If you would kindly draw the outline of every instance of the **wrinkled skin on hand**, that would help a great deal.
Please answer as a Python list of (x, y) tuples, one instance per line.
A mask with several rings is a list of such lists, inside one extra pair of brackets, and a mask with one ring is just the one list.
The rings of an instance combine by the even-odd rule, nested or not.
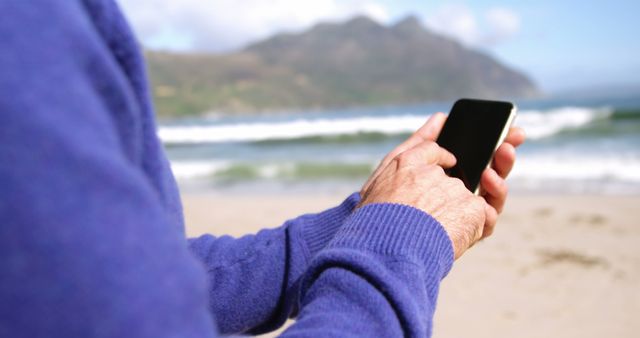
[(360, 206), (372, 203), (398, 203), (415, 207), (428, 213), (443, 225), (452, 242), (456, 259), (460, 257), (464, 252), (480, 239), (490, 236), (493, 232), (499, 215), (503, 210), (508, 191), (505, 181), (515, 162), (515, 148), (524, 142), (525, 136), (523, 131), (518, 127), (511, 128), (505, 141), (497, 150), (491, 167), (484, 171), (481, 180), (481, 196), (476, 196), (466, 189), (461, 180), (446, 176), (443, 169), (455, 165), (456, 160), (453, 155), (435, 143), (446, 119), (444, 114), (436, 113), (408, 139), (387, 155), (362, 188)]

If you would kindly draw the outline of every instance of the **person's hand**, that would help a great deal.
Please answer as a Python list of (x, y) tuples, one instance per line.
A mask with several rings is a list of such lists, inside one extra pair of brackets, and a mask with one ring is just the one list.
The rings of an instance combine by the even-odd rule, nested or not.
[(498, 216), (503, 210), (508, 193), (508, 187), (505, 180), (513, 168), (516, 158), (516, 148), (525, 142), (525, 133), (520, 127), (512, 127), (509, 132), (503, 144), (501, 144), (494, 155), (491, 167), (486, 169), (481, 176), (481, 195), (491, 207), (483, 232), (483, 238), (490, 236), (494, 231)]
[[(498, 214), (502, 211), (506, 198), (508, 190), (504, 180), (507, 177), (513, 166), (515, 161), (515, 148), (524, 142), (525, 136), (522, 129), (515, 127), (510, 129), (505, 141), (497, 150), (492, 164), (492, 168), (487, 169), (483, 174), (481, 179), (482, 195), (488, 204), (485, 217), (485, 223), (481, 232), (481, 237), (486, 237), (493, 233), (497, 220)], [(438, 136), (446, 119), (445, 115), (441, 113), (436, 113), (420, 128), (408, 139), (392, 151), (383, 159), (378, 167), (365, 184), (361, 191), (361, 195), (364, 199), (372, 184), (386, 167), (399, 155), (408, 150), (412, 149), (418, 145), (425, 142), (433, 142)]]
[(385, 156), (376, 169), (366, 182), (361, 190), (361, 195), (367, 190), (370, 185), (384, 168), (397, 156), (405, 151), (410, 149), (423, 142), (428, 141), (435, 142), (446, 120), (446, 116), (442, 113), (439, 112), (431, 116), (423, 126), (422, 126), (404, 142), (398, 146)]
[(460, 179), (448, 177), (442, 169), (452, 167), (456, 162), (455, 156), (431, 141), (425, 141), (401, 153), (392, 159), (386, 167), (382, 168), (364, 192), (359, 206), (375, 203), (395, 203), (415, 207), (427, 213), (436, 219), (444, 228), (452, 242), (455, 258), (460, 257), (465, 251), (482, 237), (483, 227), (490, 214), (488, 210), (490, 207), (482, 197), (475, 195), (468, 190)]

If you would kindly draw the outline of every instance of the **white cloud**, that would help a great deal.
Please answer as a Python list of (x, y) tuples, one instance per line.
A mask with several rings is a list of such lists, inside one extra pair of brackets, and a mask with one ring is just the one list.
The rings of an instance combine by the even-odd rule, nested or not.
[(361, 6), (361, 8), (355, 12), (360, 12), (365, 15), (381, 23), (388, 23), (390, 20), (390, 16), (385, 7), (379, 4), (375, 3), (366, 3)]
[(435, 31), (445, 35), (453, 37), (467, 45), (475, 45), (478, 41), (480, 37), (480, 33), (475, 15), (468, 7), (460, 4), (448, 4), (441, 7), (433, 13), (428, 15), (425, 19), (425, 25)]
[(489, 28), (490, 35), (489, 37), (497, 43), (507, 40), (515, 36), (520, 31), (520, 17), (512, 10), (504, 8), (493, 8), (488, 10), (485, 14), (486, 21)]
[(359, 0), (308, 0), (302, 1), (294, 0), (122, 0), (121, 5), (142, 42), (149, 47), (154, 48), (181, 50), (197, 49), (201, 50), (222, 51), (240, 47), (251, 41), (265, 37), (280, 31), (294, 31), (306, 28), (320, 21), (329, 21), (342, 20), (358, 14), (365, 14), (381, 22), (386, 22), (390, 19), (386, 8), (376, 2)]
[(472, 11), (468, 6), (460, 4), (445, 4), (437, 9), (434, 13), (426, 15), (425, 20), (425, 25), (435, 31), (454, 38), (469, 46), (476, 47), (491, 47), (504, 42), (514, 37), (520, 30), (520, 18), (518, 14), (511, 10), (506, 8), (498, 7), (491, 8), (485, 11), (481, 17)]

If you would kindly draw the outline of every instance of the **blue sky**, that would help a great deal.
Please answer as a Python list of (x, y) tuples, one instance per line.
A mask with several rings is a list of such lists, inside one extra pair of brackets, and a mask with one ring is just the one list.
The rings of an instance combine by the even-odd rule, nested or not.
[[(550, 91), (574, 88), (615, 84), (640, 84), (640, 1), (622, 0), (596, 1), (497, 1), (477, 0), (463, 3), (479, 16), (488, 9), (498, 7), (507, 8), (517, 14), (520, 20), (520, 30), (511, 39), (485, 49), (505, 62), (527, 72), (545, 89)], [(392, 16), (398, 17), (410, 12), (425, 13), (432, 13), (453, 1), (443, 1), (385, 0), (384, 2), (392, 12)]]
[(547, 92), (622, 84), (639, 85), (640, 79), (640, 1), (622, 0), (597, 1), (502, 1), (480, 0), (472, 1), (354, 0), (120, 0), (142, 42), (149, 47), (181, 51), (202, 50), (217, 52), (231, 50), (279, 31), (300, 31), (320, 21), (339, 21), (357, 14), (366, 14), (384, 23), (392, 23), (410, 14), (418, 16), (427, 28), (460, 40), (472, 48), (481, 49), (510, 65), (527, 73)]

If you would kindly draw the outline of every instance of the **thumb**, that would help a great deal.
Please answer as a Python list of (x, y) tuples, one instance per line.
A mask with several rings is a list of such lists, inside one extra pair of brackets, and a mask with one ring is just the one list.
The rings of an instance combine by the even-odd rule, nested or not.
[(439, 135), (442, 129), (447, 118), (447, 116), (441, 112), (437, 112), (430, 117), (426, 123), (417, 130), (414, 134), (418, 136), (422, 141), (435, 141)]
[(435, 141), (440, 133), (447, 117), (443, 113), (439, 112), (430, 116), (430, 118), (404, 142), (397, 147), (388, 155), (389, 161), (393, 159), (396, 156), (405, 151), (409, 150), (423, 142), (428, 141)]

